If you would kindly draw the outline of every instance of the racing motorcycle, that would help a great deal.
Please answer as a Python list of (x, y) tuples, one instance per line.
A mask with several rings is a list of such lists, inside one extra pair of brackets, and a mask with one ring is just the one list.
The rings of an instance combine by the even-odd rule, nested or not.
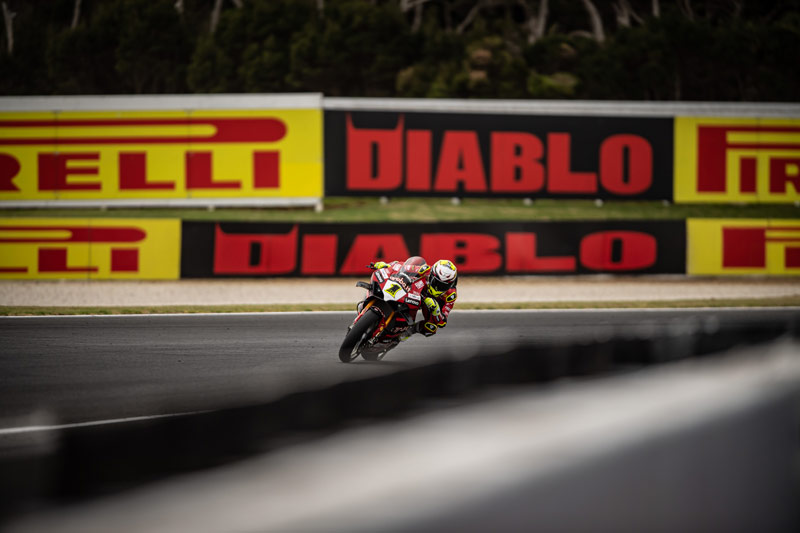
[(416, 330), (414, 321), (418, 310), (423, 303), (422, 292), (426, 285), (426, 276), (430, 268), (422, 257), (411, 257), (399, 269), (390, 265), (386, 267), (377, 269), (373, 272), (369, 283), (360, 280), (355, 285), (367, 290), (367, 297), (359, 306), (359, 314), (349, 329), (339, 350), (339, 357), (342, 362), (351, 362), (360, 356), (369, 361), (379, 361), (402, 340), (412, 335)]

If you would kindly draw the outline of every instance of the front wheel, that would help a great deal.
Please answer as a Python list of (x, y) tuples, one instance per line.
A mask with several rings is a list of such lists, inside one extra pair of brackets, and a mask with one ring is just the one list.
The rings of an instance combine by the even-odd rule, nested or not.
[(378, 323), (380, 317), (374, 312), (370, 311), (361, 317), (353, 326), (346, 336), (339, 350), (339, 357), (342, 362), (349, 363), (359, 356), (363, 348), (365, 343), (370, 337)]

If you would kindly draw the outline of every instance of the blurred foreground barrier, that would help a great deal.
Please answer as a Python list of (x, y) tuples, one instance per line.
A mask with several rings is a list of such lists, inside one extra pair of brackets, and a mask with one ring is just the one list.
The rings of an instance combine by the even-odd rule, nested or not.
[(628, 336), (589, 343), (524, 345), (503, 353), (484, 354), (464, 360), (441, 362), (374, 378), (346, 382), (325, 389), (296, 393), (267, 404), (175, 417), (103, 426), (71, 428), (56, 434), (48, 432), (22, 435), (15, 439), (3, 438), (0, 461), (0, 498), (5, 516), (57, 502), (79, 500), (123, 490), (173, 474), (211, 467), (318, 437), (360, 420), (381, 419), (432, 407), (428, 401), (439, 398), (470, 400), (471, 394), (491, 387), (534, 384), (570, 377), (607, 375), (644, 366), (723, 352), (730, 347), (753, 345), (753, 355), (759, 355), (759, 346), (781, 337), (800, 338), (800, 324), (797, 316), (790, 320), (719, 328), (715, 322), (676, 322), (665, 328), (635, 331)]

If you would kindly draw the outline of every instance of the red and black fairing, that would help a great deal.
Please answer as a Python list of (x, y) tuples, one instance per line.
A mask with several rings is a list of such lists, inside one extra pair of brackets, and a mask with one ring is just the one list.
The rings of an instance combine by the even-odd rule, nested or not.
[(394, 262), (386, 267), (375, 270), (371, 277), (370, 283), (358, 282), (357, 285), (368, 290), (368, 295), (354, 324), (360, 320), (367, 313), (379, 313), (380, 320), (371, 337), (370, 343), (389, 342), (404, 332), (414, 322), (423, 300), (422, 292), (426, 286), (426, 278), (430, 268), (422, 258), (411, 258), (404, 263)]

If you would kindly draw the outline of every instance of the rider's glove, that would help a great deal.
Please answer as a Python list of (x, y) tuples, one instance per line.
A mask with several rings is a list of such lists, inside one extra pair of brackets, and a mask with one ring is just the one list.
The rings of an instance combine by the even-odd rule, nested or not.
[(423, 301), (429, 311), (431, 316), (436, 316), (441, 314), (439, 303), (435, 299), (431, 297), (426, 297)]
[(431, 297), (426, 297), (424, 302), (430, 313), (430, 319), (438, 328), (442, 328), (446, 326), (447, 322), (446, 318), (442, 312), (439, 303), (435, 299)]
[(368, 266), (368, 268), (375, 270), (384, 268), (390, 265), (382, 261), (378, 261), (376, 262), (371, 262)]

